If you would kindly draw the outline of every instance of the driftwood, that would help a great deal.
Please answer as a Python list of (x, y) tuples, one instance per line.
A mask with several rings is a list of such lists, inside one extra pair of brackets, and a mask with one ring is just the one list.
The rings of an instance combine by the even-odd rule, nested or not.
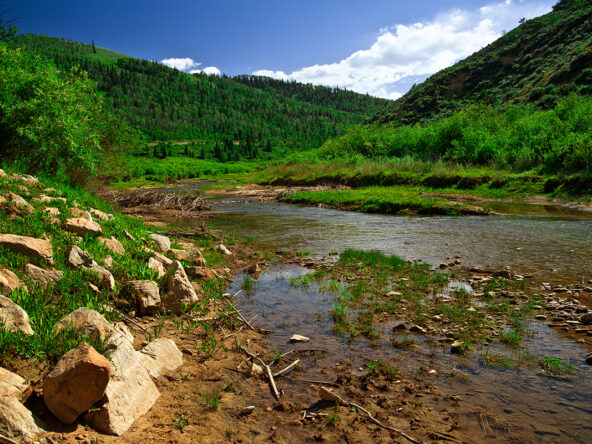
[(258, 356), (253, 354), (247, 350), (243, 347), (239, 345), (240, 350), (244, 352), (245, 354), (253, 359), (258, 361), (266, 371), (267, 377), (271, 386), (276, 399), (280, 400), (279, 399), (281, 395), (277, 388), (273, 375), (269, 366)]
[(139, 194), (128, 194), (120, 195), (115, 197), (115, 202), (122, 207), (127, 208), (142, 206), (149, 206), (156, 209), (169, 210), (176, 210), (185, 212), (189, 212), (206, 210), (210, 210), (211, 206), (199, 196), (182, 195), (167, 193), (148, 192)]
[(301, 360), (296, 360), (287, 366), (283, 369), (273, 374), (274, 378), (277, 377), (281, 376), (289, 371), (295, 367), (300, 361)]
[(343, 405), (347, 405), (365, 413), (370, 420), (377, 425), (385, 429), (396, 433), (402, 437), (415, 444), (420, 444), (420, 441), (419, 441), (400, 430), (390, 426), (384, 424), (377, 419), (367, 410), (358, 404), (348, 401), (336, 393), (328, 390), (321, 386), (319, 390), (319, 395), (322, 400), (334, 402), (338, 402)]

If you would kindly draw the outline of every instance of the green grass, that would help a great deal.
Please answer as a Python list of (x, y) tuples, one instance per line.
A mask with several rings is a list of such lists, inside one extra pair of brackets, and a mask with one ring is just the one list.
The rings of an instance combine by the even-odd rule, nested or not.
[(214, 388), (204, 394), (204, 402), (207, 409), (213, 411), (218, 409), (221, 404), (220, 395), (220, 393), (218, 389)]
[(573, 375), (579, 373), (579, 370), (571, 364), (564, 360), (560, 358), (548, 357), (543, 357), (538, 360), (539, 365), (548, 375), (553, 376), (562, 377), (560, 376)]

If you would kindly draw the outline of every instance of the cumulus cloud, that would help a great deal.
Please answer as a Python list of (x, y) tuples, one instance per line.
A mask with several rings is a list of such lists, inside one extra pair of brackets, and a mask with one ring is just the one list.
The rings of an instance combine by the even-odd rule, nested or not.
[(168, 58), (161, 60), (161, 63), (172, 68), (175, 68), (181, 71), (187, 71), (195, 69), (202, 64), (196, 62), (190, 58)]
[(172, 68), (175, 68), (181, 71), (189, 73), (189, 74), (202, 73), (202, 72), (209, 75), (220, 75), (221, 73), (217, 67), (211, 66), (200, 69), (198, 68), (203, 64), (193, 60), (192, 58), (168, 58), (161, 60), (160, 64), (161, 63)]
[(530, 18), (549, 12), (556, 0), (506, 0), (473, 10), (452, 10), (438, 16), (429, 22), (409, 24), (397, 24), (380, 30), (375, 42), (367, 49), (359, 50), (339, 62), (304, 67), (291, 73), (281, 71), (257, 70), (253, 74), (300, 82), (343, 87), (354, 91), (392, 99), (398, 98), (415, 83), (422, 81), (430, 75), (453, 64), (485, 46), (501, 36), (504, 30), (509, 30), (516, 26), (521, 17)]

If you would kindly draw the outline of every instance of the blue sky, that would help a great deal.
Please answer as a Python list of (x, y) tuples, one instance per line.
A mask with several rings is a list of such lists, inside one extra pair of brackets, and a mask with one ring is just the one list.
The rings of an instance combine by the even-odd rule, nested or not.
[(86, 42), (93, 40), (98, 45), (139, 58), (161, 61), (189, 72), (203, 69), (209, 73), (223, 72), (230, 75), (255, 73), (299, 81), (343, 87), (384, 97), (397, 98), (413, 84), (479, 49), (499, 37), (503, 31), (513, 29), (522, 17), (530, 18), (548, 12), (557, 0), (326, 0), (287, 2), (267, 0), (238, 1), (186, 0), (157, 1), (153, 0), (76, 0), (0, 0), (1, 5), (9, 17), (16, 17), (20, 32), (39, 33)]

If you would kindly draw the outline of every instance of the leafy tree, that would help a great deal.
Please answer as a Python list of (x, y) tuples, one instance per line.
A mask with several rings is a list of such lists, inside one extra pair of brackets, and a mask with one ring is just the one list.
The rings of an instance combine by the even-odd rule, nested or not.
[(14, 37), (18, 33), (18, 28), (14, 24), (14, 20), (5, 18), (5, 11), (0, 10), (0, 42), (3, 41), (8, 40)]

